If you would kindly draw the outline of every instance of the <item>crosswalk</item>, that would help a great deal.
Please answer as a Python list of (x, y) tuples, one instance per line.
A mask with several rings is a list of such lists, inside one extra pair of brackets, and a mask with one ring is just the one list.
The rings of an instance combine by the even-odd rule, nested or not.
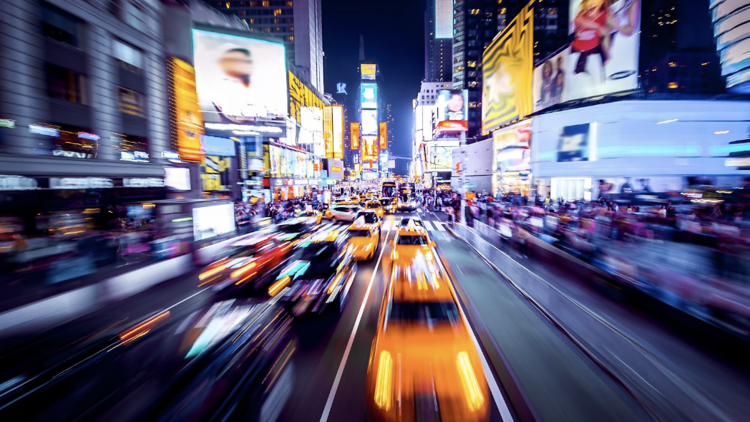
[[(446, 230), (443, 222), (422, 220), (424, 227), (429, 231), (436, 231), (445, 232)], [(381, 231), (387, 232), (388, 231), (397, 230), (400, 224), (400, 219), (388, 220), (382, 222)]]

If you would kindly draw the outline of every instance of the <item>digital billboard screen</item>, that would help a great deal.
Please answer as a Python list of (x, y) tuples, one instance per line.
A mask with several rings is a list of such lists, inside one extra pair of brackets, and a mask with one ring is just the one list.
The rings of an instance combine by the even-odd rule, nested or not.
[(378, 119), (376, 110), (362, 110), (361, 115), (361, 131), (362, 135), (377, 135), (379, 127), (378, 126)]
[(334, 116), (333, 109), (331, 106), (327, 106), (324, 108), (323, 119), (323, 140), (324, 146), (323, 150), (324, 154), (319, 154), (327, 158), (333, 158), (334, 152), (334, 122), (333, 124)]
[(377, 83), (361, 83), (361, 109), (377, 109)]
[(487, 132), (507, 122), (521, 118), (530, 114), (533, 108), (532, 92), (533, 58), (533, 42), (534, 18), (532, 5), (526, 5), (509, 25), (490, 45), (485, 51), (482, 58), (483, 87), (482, 102), (482, 131)]
[(344, 141), (344, 123), (343, 106), (339, 105), (331, 106), (333, 110), (333, 158), (338, 159), (343, 159)]
[(534, 113), (557, 104), (567, 101), (566, 92), (566, 64), (568, 61), (568, 50), (566, 49), (555, 55), (534, 69), (533, 78), (533, 89)]
[(362, 149), (361, 154), (362, 158), (362, 162), (370, 162), (370, 163), (378, 161), (379, 153), (378, 137), (375, 135), (373, 136), (362, 136)]
[(453, 0), (435, 0), (435, 39), (453, 39)]
[(176, 144), (181, 161), (202, 162), (204, 155), (200, 136), (204, 133), (203, 115), (198, 106), (198, 98), (196, 89), (195, 68), (183, 60), (172, 57), (168, 63), (168, 68), (171, 79), (169, 90), (174, 106), (170, 111), (170, 118), (173, 129), (173, 137), (172, 142)]
[(638, 84), (638, 69), (640, 21), (640, 0), (610, 2), (578, 0), (571, 0), (569, 8), (569, 27), (573, 36), (567, 63), (567, 101), (636, 89)]
[(194, 55), (198, 100), (205, 122), (242, 124), (251, 122), (260, 117), (267, 119), (287, 115), (287, 77), (284, 45), (280, 43), (263, 41), (256, 39), (194, 29), (193, 34)]
[(559, 138), (557, 152), (557, 162), (589, 161), (590, 154), (589, 141), (590, 123), (576, 125), (564, 126)]
[(437, 107), (438, 111), (438, 121), (457, 121), (468, 120), (468, 90), (441, 90), (438, 95)]
[(384, 150), (388, 149), (387, 142), (387, 122), (380, 122), (379, 125), (379, 149)]
[(350, 125), (350, 141), (351, 145), (350, 146), (352, 150), (358, 150), (359, 148), (360, 128), (360, 124), (357, 122), (351, 122)]
[(361, 64), (361, 79), (364, 80), (375, 80), (376, 78), (377, 68), (376, 64)]

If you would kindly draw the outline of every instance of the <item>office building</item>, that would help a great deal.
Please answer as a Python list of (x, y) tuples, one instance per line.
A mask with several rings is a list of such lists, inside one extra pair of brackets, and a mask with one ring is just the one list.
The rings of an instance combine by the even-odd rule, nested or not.
[[(527, 0), (464, 0), (453, 4), (453, 89), (468, 89), (469, 113), (469, 123), (468, 142), (473, 142), (473, 138), (481, 132), (482, 73), (481, 69), (482, 53), (497, 35), (505, 29), (524, 6), (528, 4)], [(560, 0), (548, 0), (534, 4), (534, 62), (541, 61), (565, 44), (568, 38), (568, 1)]]
[[(428, 0), (425, 15), (425, 69), (424, 80), (429, 81), (451, 81), (452, 75), (452, 0)], [(449, 14), (445, 14), (446, 10)]]
[(234, 14), (246, 23), (251, 32), (259, 32), (276, 37), (284, 42), (289, 63), (296, 67), (302, 77), (311, 83), (313, 87), (319, 91), (324, 91), (323, 55), (322, 34), (322, 17), (321, 0), (274, 0), (240, 1), (214, 1), (209, 3), (222, 12)]

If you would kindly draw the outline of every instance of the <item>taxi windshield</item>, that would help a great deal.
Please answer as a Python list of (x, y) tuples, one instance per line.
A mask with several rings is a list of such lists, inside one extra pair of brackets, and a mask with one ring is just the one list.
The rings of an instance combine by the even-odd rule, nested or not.
[(362, 218), (364, 218), (364, 222), (367, 224), (372, 224), (377, 223), (378, 219), (377, 215), (375, 213), (371, 212), (364, 212), (356, 214), (357, 219)]
[(349, 237), (371, 237), (370, 230), (351, 230), (349, 233)]
[(366, 208), (376, 209), (381, 207), (381, 204), (377, 202), (369, 202), (366, 204)]
[(393, 301), (388, 314), (388, 322), (433, 324), (444, 322), (454, 323), (458, 321), (459, 315), (457, 307), (455, 303), (447, 301), (431, 302), (407, 302)]
[(399, 235), (397, 242), (398, 245), (426, 245), (428, 244), (426, 236), (418, 235)]

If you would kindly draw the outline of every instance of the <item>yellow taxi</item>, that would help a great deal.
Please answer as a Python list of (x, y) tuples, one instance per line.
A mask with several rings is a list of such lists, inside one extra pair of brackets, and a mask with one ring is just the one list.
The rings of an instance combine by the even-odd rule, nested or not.
[(308, 218), (315, 222), (315, 224), (321, 224), (322, 218), (323, 218), (323, 214), (319, 211), (311, 209), (301, 211), (298, 215), (298, 217), (304, 218)]
[(348, 241), (349, 245), (352, 246), (352, 254), (356, 260), (370, 260), (374, 257), (380, 242), (380, 229), (379, 224), (366, 224), (362, 219), (358, 219), (347, 229)]
[(383, 219), (385, 212), (385, 210), (380, 201), (375, 200), (370, 201), (366, 202), (364, 207), (366, 210), (370, 210), (375, 212), (379, 218)]
[(394, 265), (406, 263), (407, 264), (411, 262), (418, 253), (427, 256), (432, 256), (432, 250), (435, 244), (429, 237), (426, 229), (410, 220), (406, 226), (399, 226), (395, 239), (390, 242), (393, 249), (391, 257), (394, 262)]
[(449, 280), (434, 260), (438, 258), (417, 250), (410, 262), (400, 261), (394, 268), (382, 302), (375, 338), (372, 345), (368, 365), (366, 387), (367, 413), (373, 420), (406, 422), (422, 420), (459, 421), (487, 421), (489, 414), (490, 399), (479, 356)]

